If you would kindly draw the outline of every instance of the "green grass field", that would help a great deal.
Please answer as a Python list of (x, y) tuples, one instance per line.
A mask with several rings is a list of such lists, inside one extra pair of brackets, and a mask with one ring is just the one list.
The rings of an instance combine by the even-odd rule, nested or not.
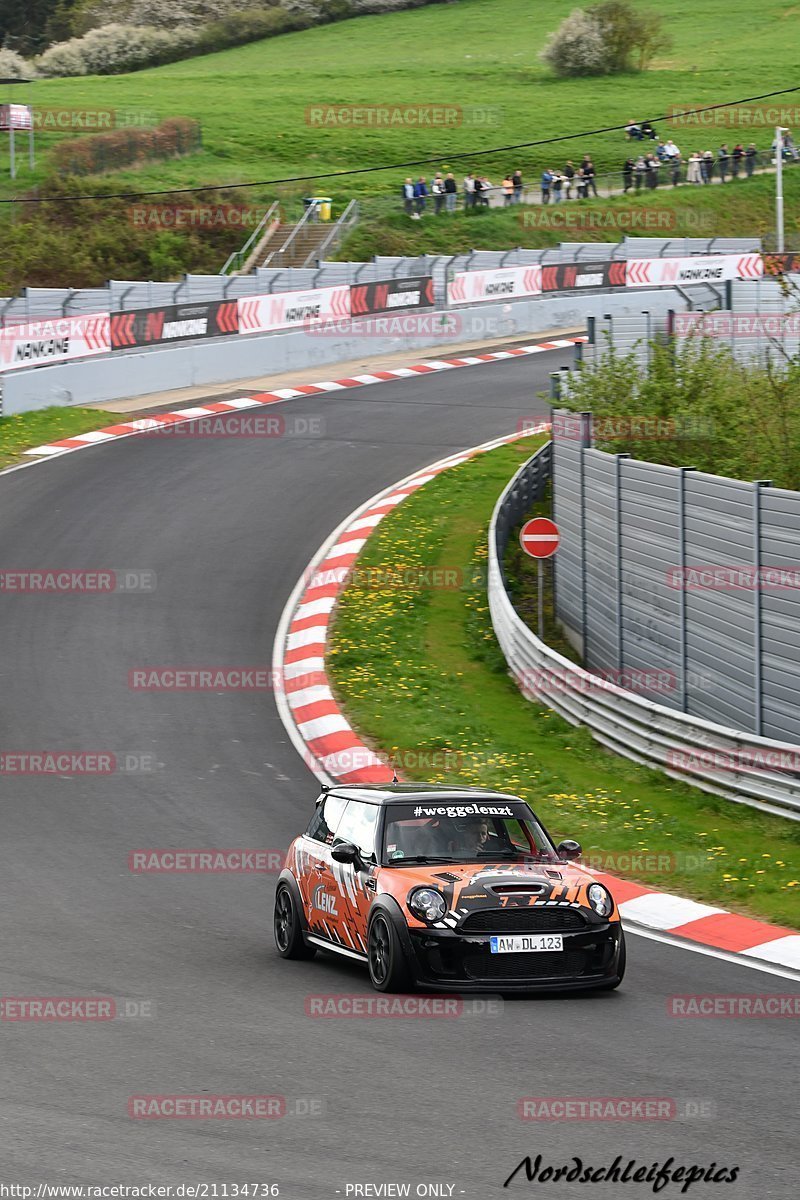
[(111, 422), (113, 415), (100, 410), (78, 407), (51, 407), (45, 409), (0, 418), (0, 469), (25, 461), (22, 452), (33, 447), (69, 437), (73, 435), (99, 429)]
[[(139, 189), (236, 182), (366, 167), (432, 156), (443, 167), (481, 167), (491, 177), (519, 165), (530, 179), (539, 167), (592, 152), (599, 169), (617, 169), (628, 147), (620, 134), (597, 135), (553, 146), (552, 151), (518, 151), (455, 162), (453, 155), (625, 122), (630, 116), (654, 116), (673, 107), (714, 103), (796, 85), (798, 7), (769, 0), (755, 7), (741, 0), (664, 0), (659, 7), (674, 43), (669, 55), (646, 73), (587, 80), (555, 81), (536, 58), (547, 36), (574, 6), (573, 0), (534, 5), (528, 0), (462, 0), (455, 4), (350, 20), (131, 75), (40, 81), (14, 91), (13, 100), (83, 109), (133, 108), (200, 119), (205, 150), (184, 160), (147, 165), (115, 175), (109, 182)], [(436, 104), (477, 108), (476, 121), (457, 128), (317, 128), (306, 122), (306, 108), (324, 102), (334, 104)], [(354, 195), (395, 193), (406, 168), (289, 189), (332, 194), (340, 203)], [(764, 147), (770, 140), (764, 131), (713, 129), (699, 137), (677, 128), (675, 137), (682, 149), (751, 137)], [(32, 179), (24, 167), (13, 186), (4, 170), (0, 196), (23, 193)], [(41, 134), (42, 159), (32, 180), (39, 183), (47, 171), (47, 148), (62, 134)], [(492, 125), (478, 119), (488, 109)]]
[[(359, 566), (397, 572), (402, 585), (381, 588), (349, 585), (339, 603), (327, 664), (338, 696), (352, 723), (368, 741), (388, 753), (431, 752), (450, 756), (450, 771), (421, 770), (416, 777), (507, 789), (529, 800), (557, 839), (575, 836), (589, 856), (601, 855), (611, 872), (638, 878), (652, 886), (800, 928), (800, 832), (796, 824), (712, 797), (603, 751), (584, 729), (574, 729), (552, 712), (525, 702), (512, 682), (492, 630), (482, 578), (487, 556), (486, 529), (496, 498), (511, 475), (542, 439), (528, 439), (482, 456), (435, 478), (383, 520), (359, 559)], [(420, 572), (437, 566), (466, 572), (463, 588), (415, 588), (405, 584)], [(665, 870), (613, 869), (617, 855), (666, 855)], [(416, 772), (400, 768), (411, 779)]]

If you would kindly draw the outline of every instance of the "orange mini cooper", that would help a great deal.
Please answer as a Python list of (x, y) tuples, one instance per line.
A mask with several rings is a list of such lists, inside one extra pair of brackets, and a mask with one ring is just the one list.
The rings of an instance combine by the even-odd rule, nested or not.
[(307, 831), (292, 842), (277, 886), (273, 935), (283, 958), (312, 958), (319, 948), (366, 963), (373, 986), (381, 992), (409, 992), (415, 985), (453, 991), (616, 988), (625, 971), (625, 943), (617, 907), (608, 889), (575, 863), (582, 850), (576, 841), (563, 841), (556, 847), (527, 804), (515, 796), (481, 790), (404, 784), (324, 787)]

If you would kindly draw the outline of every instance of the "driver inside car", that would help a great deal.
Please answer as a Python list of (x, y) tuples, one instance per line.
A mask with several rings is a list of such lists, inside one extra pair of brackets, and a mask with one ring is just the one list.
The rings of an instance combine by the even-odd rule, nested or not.
[(489, 822), (483, 818), (470, 818), (458, 830), (452, 844), (452, 852), (462, 856), (470, 856), (482, 854), (490, 850), (490, 831)]

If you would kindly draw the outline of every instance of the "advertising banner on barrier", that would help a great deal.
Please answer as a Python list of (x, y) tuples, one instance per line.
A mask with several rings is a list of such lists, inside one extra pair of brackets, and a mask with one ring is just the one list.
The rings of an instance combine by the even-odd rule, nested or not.
[(56, 363), (106, 353), (110, 350), (109, 313), (75, 316), (61, 316), (11, 324), (0, 328), (0, 372)]
[(569, 290), (585, 288), (600, 288), (626, 285), (626, 263), (623, 259), (618, 261), (565, 263), (541, 267), (541, 284), (543, 292)]
[(758, 252), (742, 255), (717, 255), (665, 258), (627, 259), (626, 287), (685, 285), (707, 282), (716, 283), (732, 280), (760, 278), (764, 272), (763, 258)]
[(123, 349), (190, 339), (203, 339), (239, 333), (238, 310), (237, 301), (223, 301), (161, 306), (111, 314), (110, 327), (111, 349)]
[(323, 321), (336, 321), (350, 316), (350, 286), (332, 287), (303, 292), (296, 291), (268, 294), (238, 299), (239, 333), (245, 334), (285, 329), (300, 328)]
[(364, 316), (431, 308), (435, 306), (433, 276), (404, 277), (372, 282), (361, 285), (350, 285), (350, 303), (352, 316)]
[(485, 270), (455, 272), (448, 280), (447, 289), (448, 301), (450, 305), (483, 301), (504, 300), (536, 295), (542, 293), (541, 268), (537, 265), (526, 267), (519, 266)]

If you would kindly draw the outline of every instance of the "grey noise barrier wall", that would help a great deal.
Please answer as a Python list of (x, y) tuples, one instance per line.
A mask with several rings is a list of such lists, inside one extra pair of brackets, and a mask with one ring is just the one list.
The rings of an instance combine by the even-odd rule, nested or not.
[[(524, 695), (556, 711), (572, 724), (585, 724), (598, 742), (612, 751), (725, 798), (800, 821), (800, 751), (790, 739), (756, 736), (723, 719), (727, 713), (753, 718), (753, 666), (746, 653), (752, 637), (752, 593), (747, 596), (751, 611), (714, 617), (707, 599), (696, 613), (687, 661), (710, 673), (713, 686), (696, 713), (684, 711), (661, 694), (657, 702), (616, 682), (616, 664), (646, 663), (652, 673), (657, 663), (679, 671), (676, 611), (677, 593), (666, 598), (660, 588), (652, 598), (653, 581), (675, 546), (657, 549), (675, 495), (646, 463), (628, 463), (626, 469), (643, 471), (623, 481), (629, 495), (635, 484), (648, 489), (653, 500), (640, 508), (642, 520), (630, 606), (622, 613), (625, 654), (620, 657), (620, 612), (614, 605), (619, 527), (610, 504), (597, 522), (604, 534), (602, 540), (589, 535), (590, 550), (585, 556), (590, 592), (582, 586), (579, 527), (576, 514), (582, 499), (599, 506), (614, 496), (615, 464), (587, 467), (584, 493), (557, 440), (545, 446), (515, 474), (497, 502), (490, 525), (488, 598), (494, 630), (511, 672)], [(594, 671), (577, 665), (539, 639), (514, 609), (506, 585), (502, 560), (511, 534), (543, 492), (551, 471), (562, 538), (556, 557), (558, 615), (579, 625), (591, 611), (589, 659)], [(720, 514), (718, 545), (727, 535), (743, 492), (727, 497), (723, 488), (735, 482), (702, 476), (692, 500), (693, 524), (708, 538)], [(777, 635), (764, 674), (771, 678), (764, 695), (773, 697), (771, 675), (781, 670), (790, 676), (797, 649), (781, 661), (787, 642)], [(789, 529), (786, 506), (790, 493), (776, 493), (772, 516), (777, 531)], [(764, 623), (785, 633), (788, 619), (782, 605)], [(800, 535), (796, 524), (791, 541), (796, 548)], [(737, 642), (735, 619), (741, 620), (741, 639)], [(638, 534), (629, 531), (629, 554)], [(775, 707), (769, 699), (764, 707), (769, 715)], [(575, 458), (576, 442), (566, 449)]]

